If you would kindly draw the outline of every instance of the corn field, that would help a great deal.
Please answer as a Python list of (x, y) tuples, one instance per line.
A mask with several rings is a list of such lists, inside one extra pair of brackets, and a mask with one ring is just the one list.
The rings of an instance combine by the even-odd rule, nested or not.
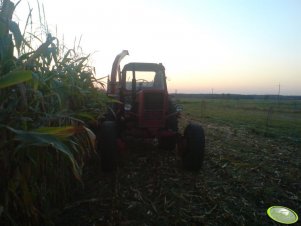
[[(0, 4), (0, 179), (0, 225), (42, 225), (51, 223), (51, 217), (55, 212), (55, 207), (61, 207), (68, 199), (70, 191), (75, 186), (81, 186), (81, 176), (83, 168), (87, 159), (95, 154), (95, 135), (87, 126), (96, 125), (98, 120), (102, 115), (107, 101), (106, 97), (100, 90), (101, 84), (95, 77), (95, 71), (89, 64), (89, 57), (77, 52), (76, 48), (68, 49), (49, 33), (44, 32), (43, 37), (39, 37), (32, 31), (27, 31), (21, 32), (18, 24), (12, 20), (17, 5), (9, 0), (2, 0)], [(31, 14), (27, 19), (27, 25), (30, 24)]]

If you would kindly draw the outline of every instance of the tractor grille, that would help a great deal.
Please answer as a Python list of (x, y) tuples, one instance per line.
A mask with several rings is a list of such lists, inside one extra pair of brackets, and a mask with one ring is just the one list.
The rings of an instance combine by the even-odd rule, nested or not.
[(148, 120), (146, 121), (153, 120), (162, 120), (163, 116), (162, 115), (162, 111), (150, 112), (146, 111), (144, 114), (144, 120)]
[(164, 98), (163, 93), (145, 93), (144, 96), (144, 107), (145, 111), (162, 111), (163, 109), (164, 102)]
[(147, 120), (162, 120), (163, 116), (164, 101), (164, 97), (163, 93), (145, 93), (144, 96), (144, 119)]

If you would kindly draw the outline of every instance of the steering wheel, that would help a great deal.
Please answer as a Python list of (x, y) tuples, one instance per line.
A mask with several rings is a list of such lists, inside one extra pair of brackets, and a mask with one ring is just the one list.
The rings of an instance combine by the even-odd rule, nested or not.
[(138, 79), (137, 78), (136, 83), (141, 83), (138, 85), (143, 86), (144, 83), (148, 83), (148, 81), (144, 79)]

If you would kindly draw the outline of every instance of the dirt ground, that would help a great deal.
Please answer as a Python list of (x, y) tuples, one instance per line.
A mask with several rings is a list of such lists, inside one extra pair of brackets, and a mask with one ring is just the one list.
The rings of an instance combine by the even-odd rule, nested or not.
[(291, 208), (301, 216), (301, 151), (300, 144), (295, 144), (280, 140), (271, 139), (253, 134), (245, 130), (209, 123), (203, 124), (206, 135), (206, 154), (203, 169), (198, 172), (191, 172), (183, 170), (176, 158), (175, 151), (163, 151), (149, 145), (131, 142), (128, 148), (129, 152), (116, 172), (109, 174), (101, 173), (99, 162), (96, 158), (85, 169), (83, 178), (85, 187), (74, 191), (74, 200), (63, 209), (56, 220), (56, 225), (88, 225), (92, 226), (113, 225), (249, 225), (281, 225), (272, 221), (266, 214), (268, 207), (275, 205), (282, 205)]

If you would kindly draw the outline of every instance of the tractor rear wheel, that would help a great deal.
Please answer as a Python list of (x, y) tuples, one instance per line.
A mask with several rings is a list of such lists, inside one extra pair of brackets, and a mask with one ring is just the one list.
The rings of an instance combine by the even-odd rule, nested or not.
[(182, 159), (183, 163), (183, 167), (188, 170), (199, 170), (202, 166), (203, 161), (204, 157), (205, 145), (205, 136), (203, 128), (199, 125), (198, 124), (190, 123), (186, 128), (184, 132), (184, 136), (186, 143), (186, 147), (183, 154)]
[(117, 166), (117, 134), (116, 123), (113, 121), (104, 121), (101, 126), (101, 134), (99, 146), (100, 152), (101, 162), (101, 166), (102, 170), (108, 172), (116, 170)]

